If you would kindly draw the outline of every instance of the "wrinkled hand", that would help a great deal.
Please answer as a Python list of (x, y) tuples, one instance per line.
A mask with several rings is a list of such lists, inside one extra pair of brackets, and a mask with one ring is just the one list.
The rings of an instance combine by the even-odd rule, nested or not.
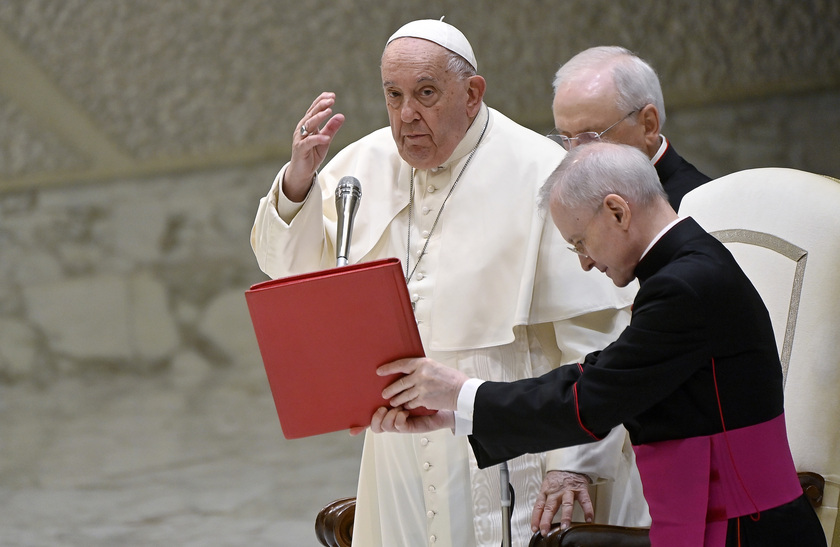
[[(309, 190), (314, 176), (327, 154), (333, 138), (343, 124), (345, 119), (343, 114), (332, 114), (332, 107), (335, 102), (335, 94), (331, 92), (323, 92), (314, 101), (296, 127), (293, 137), (291, 160), (284, 174), (282, 191), (291, 200), (297, 202), (303, 201)], [(305, 126), (306, 134), (300, 132)]]
[(575, 498), (583, 509), (585, 521), (590, 523), (594, 518), (594, 512), (589, 491), (590, 479), (585, 475), (564, 471), (549, 471), (546, 475), (534, 506), (532, 514), (531, 525), (534, 532), (538, 530), (545, 536), (550, 530), (552, 521), (556, 513), (561, 509), (561, 529), (567, 528), (571, 524)]
[(380, 377), (395, 374), (405, 374), (383, 390), (382, 397), (389, 401), (391, 407), (403, 407), (408, 410), (420, 407), (436, 410), (457, 410), (457, 399), (461, 388), (468, 378), (465, 374), (455, 369), (448, 367), (428, 358), (414, 358), (395, 361), (382, 366), (377, 369), (377, 373)]
[[(389, 432), (406, 433), (424, 433), (441, 429), (449, 428), (454, 431), (455, 426), (454, 411), (440, 411), (431, 415), (411, 416), (409, 412), (402, 407), (394, 408), (380, 407), (373, 415), (370, 427), (371, 431), (375, 433)], [(361, 432), (365, 428), (351, 429), (351, 435), (355, 435)]]

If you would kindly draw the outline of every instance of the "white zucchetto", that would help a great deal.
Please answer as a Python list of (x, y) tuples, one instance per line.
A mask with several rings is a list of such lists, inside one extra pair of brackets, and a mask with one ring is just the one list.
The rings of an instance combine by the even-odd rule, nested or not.
[(435, 43), (461, 56), (477, 70), (477, 63), (471, 45), (462, 32), (450, 24), (443, 22), (443, 17), (440, 21), (430, 19), (413, 21), (406, 24), (399, 29), (388, 39), (386, 46), (398, 38), (410, 37), (424, 39)]

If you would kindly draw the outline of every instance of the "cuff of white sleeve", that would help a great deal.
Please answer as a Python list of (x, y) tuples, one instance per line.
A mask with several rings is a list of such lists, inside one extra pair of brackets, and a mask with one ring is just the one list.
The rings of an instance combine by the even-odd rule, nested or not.
[(459, 392), (455, 414), (455, 430), (454, 432), (456, 436), (467, 436), (472, 434), (474, 406), (477, 389), (485, 381), (477, 378), (471, 378), (466, 381)]
[[(285, 195), (282, 190), (282, 172), (280, 178), (276, 186), (275, 199), (277, 212), (281, 219), (288, 224), (291, 224), (291, 222), (301, 209), (306, 201), (306, 197), (302, 202), (293, 202), (287, 197)], [(313, 186), (316, 179), (316, 177), (313, 177)], [(312, 187), (310, 187), (310, 191), (307, 195), (308, 199)]]

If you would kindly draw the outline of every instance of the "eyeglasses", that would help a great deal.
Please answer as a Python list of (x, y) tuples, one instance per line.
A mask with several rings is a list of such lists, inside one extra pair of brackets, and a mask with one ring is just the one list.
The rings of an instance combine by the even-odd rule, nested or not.
[(580, 133), (573, 137), (569, 137), (558, 133), (556, 128), (546, 136), (562, 145), (564, 149), (569, 150), (577, 146), (582, 145), (601, 140), (601, 137), (617, 125), (635, 113), (640, 109), (635, 109), (626, 115), (603, 131), (599, 133), (593, 131)]
[(589, 227), (593, 221), (601, 211), (602, 205), (600, 205), (595, 211), (592, 217), (587, 222), (582, 231), (581, 236), (576, 242), (572, 242), (572, 245), (566, 248), (584, 258), (590, 259), (584, 244), (585, 235)]

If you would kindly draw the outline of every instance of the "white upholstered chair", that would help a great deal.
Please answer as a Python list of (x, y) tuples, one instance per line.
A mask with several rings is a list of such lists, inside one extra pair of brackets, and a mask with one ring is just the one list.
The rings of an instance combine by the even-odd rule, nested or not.
[(707, 183), (686, 195), (680, 206), (680, 216), (692, 216), (701, 226), (725, 243), (760, 293), (770, 312), (785, 375), (785, 408), (789, 440), (798, 472), (815, 472), (825, 480), (821, 505), (816, 509), (831, 546), (840, 547), (840, 524), (838, 520), (838, 501), (840, 497), (840, 182), (834, 179), (797, 170), (778, 168), (762, 168), (740, 171)]

